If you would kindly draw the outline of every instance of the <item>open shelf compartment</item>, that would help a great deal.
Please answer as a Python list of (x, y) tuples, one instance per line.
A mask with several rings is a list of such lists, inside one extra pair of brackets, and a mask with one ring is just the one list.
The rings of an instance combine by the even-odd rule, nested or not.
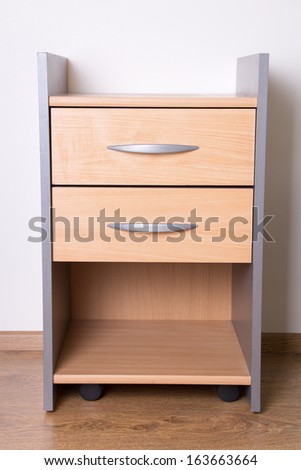
[(250, 385), (250, 375), (231, 321), (214, 321), (128, 320), (74, 320), (70, 324), (64, 346), (54, 374), (54, 383), (98, 383), (179, 384), (227, 384)]
[[(65, 332), (54, 372), (53, 383), (70, 383), (209, 384), (250, 385), (251, 377), (232, 316), (232, 264), (134, 263), (71, 263), (65, 265), (65, 279), (69, 286), (69, 301)], [(62, 269), (62, 263), (55, 264)]]

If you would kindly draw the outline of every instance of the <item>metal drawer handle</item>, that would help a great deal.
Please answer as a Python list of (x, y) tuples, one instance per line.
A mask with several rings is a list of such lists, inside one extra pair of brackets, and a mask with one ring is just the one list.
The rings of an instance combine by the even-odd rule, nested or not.
[(109, 223), (107, 227), (113, 228), (117, 230), (122, 230), (130, 232), (158, 233), (180, 232), (188, 230), (192, 230), (196, 228), (197, 224), (173, 223), (168, 224), (162, 223), (157, 224), (147, 223)]
[(180, 153), (194, 151), (200, 148), (197, 146), (186, 145), (168, 144), (128, 144), (126, 145), (116, 145), (108, 146), (107, 149), (122, 152), (132, 153), (153, 154), (159, 154)]

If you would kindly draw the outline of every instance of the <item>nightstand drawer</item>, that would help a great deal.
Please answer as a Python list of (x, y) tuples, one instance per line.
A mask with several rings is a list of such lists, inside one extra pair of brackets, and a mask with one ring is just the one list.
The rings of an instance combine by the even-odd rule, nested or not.
[(218, 109), (152, 108), (51, 108), (52, 184), (59, 185), (167, 185), (249, 186), (253, 185), (255, 125), (256, 109)]
[(251, 263), (253, 190), (249, 188), (189, 188), (98, 188), (58, 187), (53, 189), (53, 261), (122, 261), (145, 262), (232, 262)]

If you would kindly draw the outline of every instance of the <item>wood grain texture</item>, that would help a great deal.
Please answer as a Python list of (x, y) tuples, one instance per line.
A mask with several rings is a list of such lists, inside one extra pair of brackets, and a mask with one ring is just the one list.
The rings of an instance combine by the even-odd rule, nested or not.
[(52, 290), (52, 316), (51, 320), (52, 328), (52, 374), (61, 349), (70, 318), (70, 265), (67, 263), (53, 263), (52, 270), (53, 279)]
[(262, 333), (262, 348), (263, 352), (284, 353), (301, 353), (301, 333)]
[[(171, 109), (69, 108), (56, 108), (51, 110), (52, 170), (52, 183), (58, 185), (108, 185), (236, 185), (240, 186), (253, 184), (255, 128), (256, 111), (252, 109)], [(108, 146), (122, 144), (181, 144), (199, 146), (198, 150), (177, 154), (161, 154), (156, 155), (132, 154), (107, 149)]]
[(98, 320), (231, 320), (231, 264), (211, 264), (141, 263), (71, 263), (71, 310), (73, 319)]
[(105, 94), (63, 94), (49, 97), (49, 105), (55, 107), (71, 107), (75, 106), (84, 107), (174, 107), (179, 108), (183, 107), (194, 108), (256, 108), (257, 104), (257, 96), (228, 95), (213, 95), (209, 96), (201, 95), (182, 95), (178, 94), (172, 95), (156, 95), (144, 94), (129, 95), (115, 94), (111, 95)]
[(252, 327), (251, 329), (252, 321), (252, 287), (253, 263), (251, 264), (233, 264), (232, 271), (232, 320), (244, 354), (248, 367), (251, 368), (252, 360)]
[(43, 351), (43, 335), (42, 331), (0, 331), (0, 351), (9, 350), (38, 350)]
[[(116, 264), (106, 264), (100, 265), (96, 263), (87, 264), (73, 263), (72, 272), (74, 291), (72, 291), (72, 319), (109, 319), (106, 314), (107, 308), (100, 311), (101, 306), (97, 309), (93, 301), (91, 304), (92, 312), (87, 312), (87, 304), (89, 296), (87, 290), (90, 283), (93, 268), (97, 267), (96, 277), (101, 284), (94, 283), (98, 288), (106, 291), (110, 289), (112, 283), (117, 282), (122, 289), (123, 273), (119, 271), (125, 270), (132, 281), (140, 282), (135, 271), (140, 267), (146, 271), (152, 267), (156, 269), (156, 265), (148, 265), (120, 264), (115, 272)], [(228, 296), (227, 292), (231, 285), (231, 265), (208, 265), (203, 272), (191, 273), (202, 276), (199, 278), (201, 286), (206, 280), (207, 275), (214, 278), (211, 288), (216, 287), (216, 294), (222, 290), (225, 294), (220, 297), (218, 304), (219, 310), (210, 306), (215, 300), (215, 290), (213, 290), (208, 301), (207, 309), (194, 317), (194, 309), (185, 312), (185, 318), (189, 320), (206, 319), (214, 320), (220, 319), (225, 320), (229, 314)], [(43, 331), (0, 331), (0, 351), (43, 351)], [(263, 332), (262, 337), (262, 353), (301, 353), (301, 333), (269, 333)], [(158, 319), (156, 315), (157, 310), (155, 306), (150, 318), (137, 308), (137, 317), (133, 311), (127, 315), (122, 309), (119, 316), (117, 311), (111, 310), (109, 317), (113, 319)], [(122, 298), (120, 303), (124, 304), (123, 297), (126, 293), (119, 290), (117, 296)], [(171, 319), (172, 315), (168, 318), (161, 311), (160, 319)], [(189, 270), (194, 267), (205, 269), (204, 265), (189, 266)], [(92, 289), (89, 293), (94, 297), (97, 293)], [(105, 276), (101, 272), (100, 266), (104, 267)], [(173, 292), (175, 297), (179, 289), (175, 288)], [(179, 265), (182, 273), (185, 265)], [(183, 298), (183, 292), (180, 292), (179, 300)], [(164, 269), (175, 265), (164, 265)], [(87, 278), (87, 284), (83, 288), (83, 283)], [(183, 277), (179, 279), (182, 288)], [(195, 295), (186, 292), (191, 298)], [(199, 308), (198, 301), (194, 307)], [(158, 280), (157, 276), (150, 281)], [(136, 301), (139, 301), (138, 291)], [(208, 309), (212, 314), (208, 316)], [(223, 298), (226, 304), (221, 303)], [(161, 293), (166, 292), (165, 287)], [(213, 318), (216, 312), (217, 317)], [(207, 288), (204, 293), (208, 293)]]
[(250, 376), (231, 322), (227, 321), (108, 321), (81, 320), (71, 322), (54, 374), (54, 383), (134, 383), (141, 384), (145, 383), (182, 384), (239, 384), (246, 385), (250, 384)]
[[(53, 252), (53, 261), (120, 261), (143, 262), (216, 262), (251, 262), (251, 237), (253, 193), (252, 188), (222, 188), (107, 188), (53, 187), (53, 204), (56, 218), (65, 217), (65, 221), (59, 220), (53, 224), (54, 235)], [(163, 217), (166, 223), (174, 217), (180, 217), (187, 223), (192, 210), (196, 209), (196, 215), (201, 218), (196, 229), (182, 233), (136, 234), (109, 228), (102, 217), (100, 224), (97, 220), (102, 209), (105, 209), (105, 216), (117, 221), (115, 211), (120, 209), (120, 216), (125, 217), (124, 222), (143, 217), (147, 223), (153, 223), (157, 217)], [(246, 237), (242, 242), (231, 236), (231, 222), (237, 217), (242, 217), (245, 222), (237, 221), (234, 229), (235, 237)], [(219, 221), (213, 221), (208, 227), (205, 222), (212, 216), (217, 217)], [(218, 237), (225, 231), (222, 241), (214, 241), (214, 237)], [(70, 225), (70, 242), (67, 238)], [(195, 235), (202, 238), (196, 241)], [(78, 230), (73, 229), (77, 223)], [(87, 239), (84, 243), (80, 237)]]
[(226, 403), (219, 400), (216, 395), (214, 386), (172, 385), (107, 385), (104, 397), (96, 402), (87, 402), (80, 398), (76, 386), (62, 386), (54, 413), (45, 413), (42, 409), (42, 352), (15, 351), (0, 352), (0, 449), (76, 449), (80, 450), (115, 449), (159, 449), (221, 449), (300, 449), (301, 431), (300, 427), (301, 417), (300, 397), (301, 393), (301, 365), (300, 354), (284, 353), (263, 355), (262, 381), (262, 414), (250, 414), (248, 399), (244, 397), (235, 403)]

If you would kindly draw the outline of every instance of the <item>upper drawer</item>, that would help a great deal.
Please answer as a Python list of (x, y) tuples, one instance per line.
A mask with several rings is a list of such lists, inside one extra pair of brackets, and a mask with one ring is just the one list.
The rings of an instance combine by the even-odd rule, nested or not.
[[(255, 109), (230, 109), (130, 108), (51, 108), (52, 166), (52, 183), (59, 185), (212, 185), (253, 186), (255, 126)], [(180, 153), (128, 153), (108, 149), (109, 146), (130, 144), (169, 144), (197, 146), (197, 150)]]

